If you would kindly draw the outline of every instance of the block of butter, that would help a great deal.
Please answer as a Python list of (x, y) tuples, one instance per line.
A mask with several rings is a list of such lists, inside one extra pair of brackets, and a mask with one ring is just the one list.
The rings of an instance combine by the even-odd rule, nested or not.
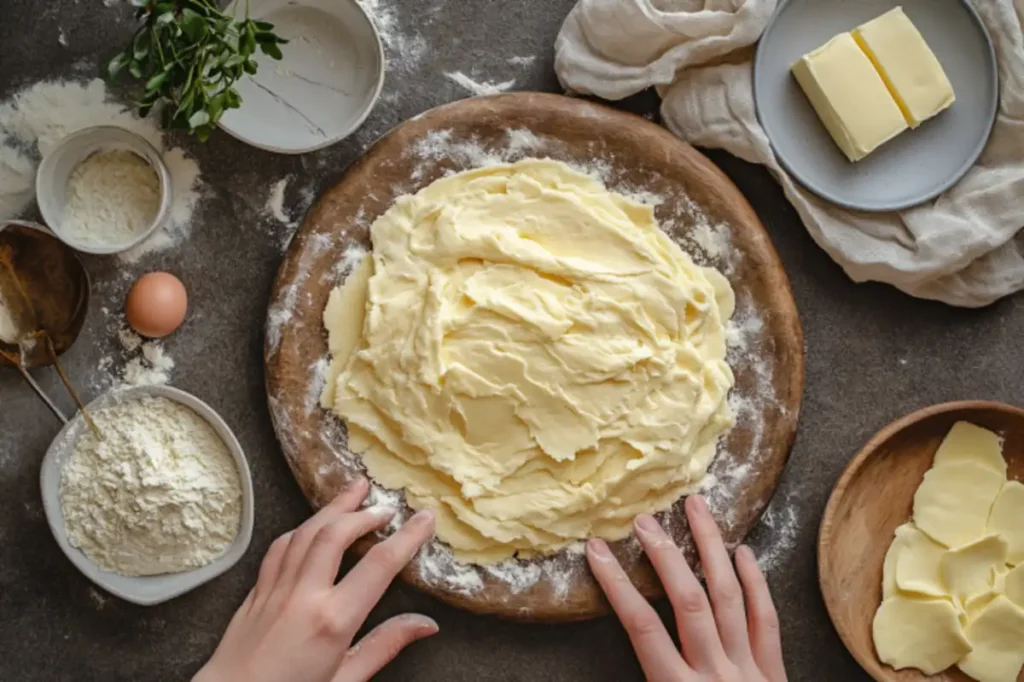
[(851, 161), (858, 161), (907, 128), (907, 121), (876, 68), (849, 32), (836, 36), (824, 45), (805, 55), (792, 66), (792, 72), (821, 120), (839, 147)]
[(953, 89), (940, 63), (920, 33), (899, 6), (860, 26), (853, 31), (854, 39), (871, 60), (888, 87), (909, 125), (914, 128), (953, 104), (955, 97)]

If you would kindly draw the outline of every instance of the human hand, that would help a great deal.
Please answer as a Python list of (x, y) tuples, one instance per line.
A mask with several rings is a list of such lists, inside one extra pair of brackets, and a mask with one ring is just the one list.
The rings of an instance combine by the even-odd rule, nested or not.
[(234, 616), (212, 658), (195, 676), (192, 682), (366, 682), (411, 643), (437, 633), (438, 624), (423, 615), (405, 614), (386, 620), (353, 646), (354, 636), (393, 579), (433, 534), (434, 520), (432, 511), (420, 511), (392, 536), (374, 547), (336, 586), (335, 581), (344, 552), (361, 536), (385, 526), (393, 515), (377, 509), (358, 510), (368, 491), (368, 482), (361, 478), (298, 528), (275, 540), (264, 557), (256, 584)]
[(628, 634), (647, 678), (656, 682), (785, 682), (778, 617), (765, 579), (751, 550), (743, 545), (736, 552), (735, 572), (714, 519), (702, 497), (692, 496), (686, 500), (685, 509), (705, 573), (710, 601), (679, 549), (651, 515), (639, 515), (634, 522), (636, 533), (661, 580), (674, 611), (682, 650), (680, 654), (656, 612), (632, 584), (604, 541), (592, 538), (587, 544), (587, 558), (592, 570)]

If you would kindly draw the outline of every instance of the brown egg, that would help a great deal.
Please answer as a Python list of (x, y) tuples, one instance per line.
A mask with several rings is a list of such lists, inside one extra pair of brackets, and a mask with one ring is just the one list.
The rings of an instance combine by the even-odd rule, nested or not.
[(187, 307), (187, 295), (185, 287), (179, 279), (167, 272), (152, 272), (142, 276), (133, 285), (126, 298), (125, 311), (128, 324), (140, 335), (151, 338), (159, 338), (169, 335), (180, 327), (186, 317)]

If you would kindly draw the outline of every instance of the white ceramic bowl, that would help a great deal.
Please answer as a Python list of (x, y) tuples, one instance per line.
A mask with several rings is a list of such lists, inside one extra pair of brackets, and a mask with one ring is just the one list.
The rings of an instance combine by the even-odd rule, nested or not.
[(221, 128), (245, 143), (274, 152), (299, 154), (327, 147), (347, 137), (363, 123), (379, 97), (384, 82), (385, 62), (382, 42), (371, 18), (357, 0), (250, 0), (250, 17), (274, 23), (276, 33), (291, 42), (281, 46), (283, 58), (280, 62), (258, 53), (259, 70), (254, 76), (241, 79), (236, 86), (242, 98), (241, 108), (225, 112), (219, 123)]
[[(136, 134), (117, 126), (97, 126), (79, 130), (63, 139), (40, 163), (36, 177), (36, 191), (38, 204), (45, 223), (58, 238), (76, 250), (88, 253), (104, 255), (122, 252), (137, 246), (161, 226), (166, 219), (170, 209), (173, 191), (170, 173), (161, 155), (148, 141)], [(112, 150), (125, 150), (133, 152), (148, 163), (156, 173), (160, 184), (161, 198), (159, 208), (150, 225), (134, 234), (130, 240), (119, 243), (101, 245), (81, 242), (68, 235), (62, 230), (67, 188), (71, 174), (80, 164), (95, 153)]]
[(175, 401), (191, 409), (210, 424), (225, 443), (237, 466), (242, 490), (242, 514), (238, 535), (225, 553), (211, 563), (190, 571), (150, 576), (128, 577), (102, 570), (81, 551), (71, 545), (66, 534), (59, 494), (62, 468), (83, 428), (87, 428), (80, 412), (67, 424), (52, 442), (42, 463), (41, 485), (44, 510), (51, 530), (61, 549), (78, 569), (97, 585), (118, 597), (140, 605), (152, 605), (166, 601), (192, 590), (229, 570), (245, 554), (251, 539), (254, 515), (254, 498), (251, 475), (242, 448), (226, 423), (210, 406), (184, 391), (165, 386), (141, 386), (109, 392), (90, 403), (86, 408), (94, 411), (116, 402), (137, 399), (143, 395), (159, 396)]

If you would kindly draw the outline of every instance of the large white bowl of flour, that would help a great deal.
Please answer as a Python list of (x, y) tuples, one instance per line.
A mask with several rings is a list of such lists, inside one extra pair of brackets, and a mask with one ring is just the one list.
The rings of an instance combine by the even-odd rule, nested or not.
[[(81, 466), (81, 461), (75, 462), (77, 444), (93, 436), (80, 413), (65, 426), (51, 444), (42, 463), (41, 486), (44, 509), (52, 532), (63, 552), (84, 575), (111, 594), (140, 605), (157, 604), (181, 595), (228, 571), (245, 554), (251, 539), (254, 512), (253, 489), (248, 465), (241, 447), (230, 428), (212, 408), (188, 393), (166, 386), (141, 386), (111, 392), (95, 400), (86, 407), (91, 415), (108, 414), (114, 409), (145, 401), (166, 406), (165, 400), (185, 408), (212, 429), (203, 448), (224, 448), (237, 473), (237, 493), (240, 497), (240, 508), (233, 509), (231, 528), (222, 530), (220, 546), (213, 542), (205, 548), (206, 554), (197, 553), (193, 566), (179, 559), (168, 564), (170, 572), (164, 571), (160, 562), (168, 559), (157, 553), (147, 561), (147, 538), (137, 538), (135, 543), (119, 539), (110, 552), (103, 552), (103, 541), (110, 543), (112, 536), (127, 536), (137, 529), (108, 527), (113, 498), (126, 492), (102, 483), (92, 487), (104, 500), (97, 499), (94, 517), (99, 520), (108, 519), (106, 528), (93, 528), (81, 521), (82, 514), (89, 515), (89, 500), (77, 499), (75, 513), (79, 518), (70, 534), (66, 513), (67, 493), (62, 505), (62, 479), (71, 465)], [(122, 501), (128, 508), (141, 515), (140, 525), (166, 529), (173, 520), (155, 518), (161, 504), (149, 504), (160, 491), (157, 485), (140, 485), (132, 492), (140, 499)], [(88, 464), (108, 469), (112, 467), (128, 478), (155, 475), (127, 462), (94, 460)], [(168, 491), (179, 499), (168, 499), (168, 507), (173, 507), (184, 495), (207, 494), (202, 482), (192, 490)], [(115, 440), (124, 436), (101, 424), (105, 439)], [(218, 520), (214, 514), (198, 521), (216, 524)], [(152, 424), (146, 423), (141, 427), (152, 431)], [(89, 490), (89, 486), (79, 486), (78, 492)]]

